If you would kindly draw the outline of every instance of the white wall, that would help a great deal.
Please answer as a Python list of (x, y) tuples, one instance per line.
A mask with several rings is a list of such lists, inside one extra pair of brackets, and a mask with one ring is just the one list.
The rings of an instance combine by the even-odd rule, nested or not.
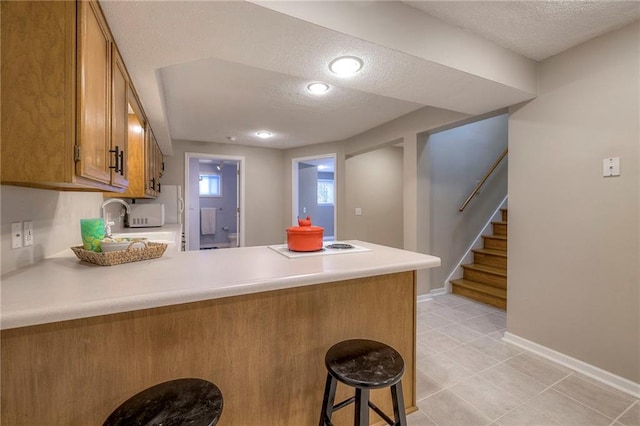
[[(286, 239), (285, 228), (283, 224), (284, 211), (283, 171), (287, 169), (284, 163), (284, 154), (281, 150), (216, 143), (185, 141), (173, 141), (173, 155), (165, 157), (165, 171), (162, 181), (164, 185), (184, 185), (184, 172), (185, 152), (238, 156), (245, 156), (245, 190), (245, 246), (265, 245), (282, 243)], [(290, 216), (289, 209), (286, 216)]]
[[(80, 232), (80, 219), (84, 218), (101, 217), (102, 213), (100, 208), (103, 201), (102, 193), (72, 192), (66, 192), (2, 185), (0, 189), (1, 209), (0, 223), (1, 235), (0, 241), (1, 259), (1, 266), (0, 273), (6, 273), (41, 260), (46, 257), (82, 243)], [(11, 249), (11, 222), (22, 222), (26, 220), (33, 221), (34, 246), (17, 249)]]
[(430, 269), (432, 287), (443, 287), (447, 278), (451, 274), (466, 251), (507, 194), (507, 158), (503, 160), (485, 183), (477, 196), (472, 199), (463, 212), (457, 211), (477, 184), (508, 145), (508, 116), (504, 114), (438, 133), (429, 136), (427, 144), (431, 185), (430, 196), (430, 254), (440, 257), (442, 262), (441, 267)]
[[(513, 110), (509, 120), (509, 242), (507, 331), (635, 382), (640, 383), (640, 108), (640, 24), (636, 23), (573, 48), (540, 63), (538, 98)], [(602, 159), (614, 156), (621, 157), (621, 176), (604, 178), (602, 174)]]

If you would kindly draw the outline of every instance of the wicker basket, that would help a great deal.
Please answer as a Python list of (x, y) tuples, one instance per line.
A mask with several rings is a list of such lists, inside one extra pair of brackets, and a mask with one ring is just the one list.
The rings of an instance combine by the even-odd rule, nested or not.
[(83, 246), (71, 247), (72, 250), (80, 260), (103, 266), (109, 266), (132, 262), (158, 258), (163, 255), (168, 245), (163, 243), (155, 243), (151, 242), (147, 243), (145, 248), (132, 248), (133, 241), (126, 250), (122, 250), (109, 252), (96, 252), (84, 250)]

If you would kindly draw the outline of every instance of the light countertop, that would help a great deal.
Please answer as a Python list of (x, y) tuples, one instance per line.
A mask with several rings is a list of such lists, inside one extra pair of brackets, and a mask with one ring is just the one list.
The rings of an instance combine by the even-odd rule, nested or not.
[(1, 277), (1, 328), (6, 329), (199, 301), (392, 273), (437, 267), (441, 260), (436, 257), (359, 241), (350, 242), (372, 250), (328, 256), (315, 256), (290, 259), (265, 246), (182, 252), (167, 250), (161, 258), (112, 266), (98, 266), (79, 261), (70, 249), (35, 264), (6, 274)]

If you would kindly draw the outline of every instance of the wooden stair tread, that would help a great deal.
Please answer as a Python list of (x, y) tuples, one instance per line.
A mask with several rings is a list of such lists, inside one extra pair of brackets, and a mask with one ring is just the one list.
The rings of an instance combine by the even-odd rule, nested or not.
[(507, 258), (507, 251), (503, 250), (493, 249), (482, 248), (480, 249), (473, 249), (472, 252), (503, 257)]
[(503, 240), (507, 240), (507, 236), (505, 235), (484, 235), (482, 236), (483, 238), (496, 239)]
[(491, 286), (467, 279), (462, 278), (460, 279), (452, 280), (451, 284), (466, 288), (483, 293), (491, 295), (491, 296), (506, 300), (507, 296), (507, 290)]
[(492, 221), (491, 224), (503, 225), (507, 225), (509, 223), (505, 221)]
[(506, 277), (507, 273), (506, 269), (490, 266), (472, 263), (473, 264), (465, 264), (461, 265), (462, 268), (475, 270), (488, 273)]

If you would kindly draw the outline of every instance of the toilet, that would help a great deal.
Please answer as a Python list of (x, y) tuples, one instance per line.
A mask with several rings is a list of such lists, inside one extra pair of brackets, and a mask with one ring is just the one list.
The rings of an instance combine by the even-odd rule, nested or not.
[(228, 236), (230, 242), (229, 247), (237, 247), (238, 245), (237, 237), (238, 237), (237, 233), (229, 233)]

